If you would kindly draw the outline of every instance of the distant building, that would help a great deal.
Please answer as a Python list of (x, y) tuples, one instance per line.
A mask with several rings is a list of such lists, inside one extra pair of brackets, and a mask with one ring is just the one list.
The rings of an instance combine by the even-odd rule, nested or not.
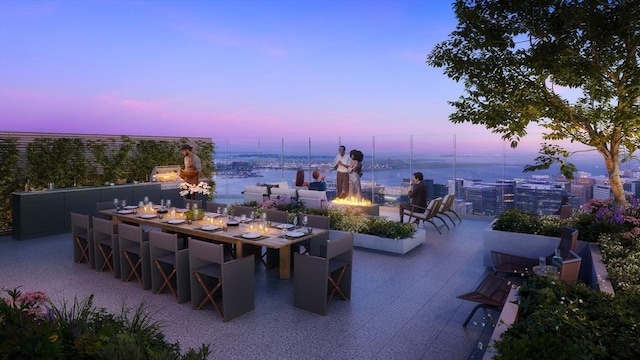
[(612, 198), (612, 193), (611, 186), (609, 185), (595, 185), (593, 188), (593, 199), (608, 199)]
[(497, 190), (495, 186), (479, 184), (473, 184), (475, 185), (462, 187), (463, 199), (471, 203), (473, 208), (473, 214), (482, 215), (488, 215), (490, 216), (498, 214), (496, 204), (497, 194)]
[(515, 207), (527, 213), (542, 215), (547, 215), (556, 213), (560, 207), (563, 196), (567, 196), (567, 192), (564, 187), (563, 183), (544, 181), (546, 182), (528, 182), (518, 183), (515, 188)]

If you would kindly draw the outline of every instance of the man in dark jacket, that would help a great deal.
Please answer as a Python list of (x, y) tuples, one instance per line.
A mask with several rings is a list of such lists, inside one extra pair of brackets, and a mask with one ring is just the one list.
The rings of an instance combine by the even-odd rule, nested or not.
[(399, 214), (400, 222), (403, 223), (403, 214), (405, 209), (411, 210), (413, 204), (418, 206), (421, 208), (415, 208), (414, 212), (424, 213), (427, 206), (427, 188), (423, 181), (423, 174), (420, 172), (415, 172), (413, 175), (413, 179), (411, 187), (408, 192), (408, 195), (410, 199), (410, 203), (399, 203)]

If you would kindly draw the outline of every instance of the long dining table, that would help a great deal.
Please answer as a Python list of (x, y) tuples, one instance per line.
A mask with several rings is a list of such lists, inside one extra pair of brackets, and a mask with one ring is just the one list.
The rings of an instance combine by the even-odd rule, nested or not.
[(305, 228), (289, 228), (287, 232), (283, 231), (282, 226), (292, 226), (288, 224), (273, 223), (267, 224), (263, 223), (261, 228), (258, 221), (234, 219), (227, 224), (227, 220), (215, 216), (218, 214), (206, 213), (205, 219), (189, 222), (185, 219), (184, 214), (178, 212), (174, 215), (170, 212), (161, 215), (153, 211), (144, 212), (131, 209), (123, 210), (108, 209), (100, 211), (100, 214), (111, 217), (114, 224), (123, 223), (142, 225), (160, 229), (165, 231), (217, 242), (221, 242), (235, 245), (236, 257), (241, 258), (243, 254), (243, 244), (265, 247), (278, 250), (279, 254), (279, 279), (287, 279), (291, 278), (291, 253), (292, 245), (301, 242), (328, 235), (328, 229), (312, 228), (310, 233)]

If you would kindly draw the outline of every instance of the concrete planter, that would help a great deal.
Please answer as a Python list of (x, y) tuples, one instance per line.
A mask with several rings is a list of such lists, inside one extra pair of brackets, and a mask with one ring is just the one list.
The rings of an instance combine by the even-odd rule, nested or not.
[[(426, 236), (426, 231), (423, 229), (418, 229), (411, 238), (397, 239), (390, 239), (366, 234), (354, 233), (354, 246), (357, 247), (399, 254), (405, 254), (411, 250), (425, 242)], [(336, 230), (330, 230), (330, 237), (339, 236), (347, 232)]]
[(560, 241), (559, 237), (554, 237), (521, 233), (517, 233), (493, 230), (491, 223), (488, 228), (483, 232), (483, 247), (484, 245), (483, 255), (484, 265), (489, 268), (492, 268), (493, 264), (491, 253), (492, 250), (531, 258), (536, 258), (539, 256), (547, 256), (553, 253)]

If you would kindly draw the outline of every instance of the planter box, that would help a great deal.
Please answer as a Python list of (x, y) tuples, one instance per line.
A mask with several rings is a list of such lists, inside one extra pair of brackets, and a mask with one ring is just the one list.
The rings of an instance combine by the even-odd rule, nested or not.
[[(390, 239), (366, 234), (354, 233), (354, 246), (357, 247), (399, 254), (405, 254), (411, 250), (425, 242), (426, 236), (426, 231), (423, 229), (418, 229), (412, 238), (398, 239)], [(347, 232), (337, 230), (330, 230), (330, 237), (339, 236)]]
[(491, 223), (488, 228), (483, 233), (483, 255), (484, 265), (489, 268), (493, 267), (491, 252), (493, 250), (510, 254), (532, 258), (537, 258), (540, 256), (547, 256), (553, 253), (560, 241), (560, 237), (554, 237), (501, 231), (493, 230)]

